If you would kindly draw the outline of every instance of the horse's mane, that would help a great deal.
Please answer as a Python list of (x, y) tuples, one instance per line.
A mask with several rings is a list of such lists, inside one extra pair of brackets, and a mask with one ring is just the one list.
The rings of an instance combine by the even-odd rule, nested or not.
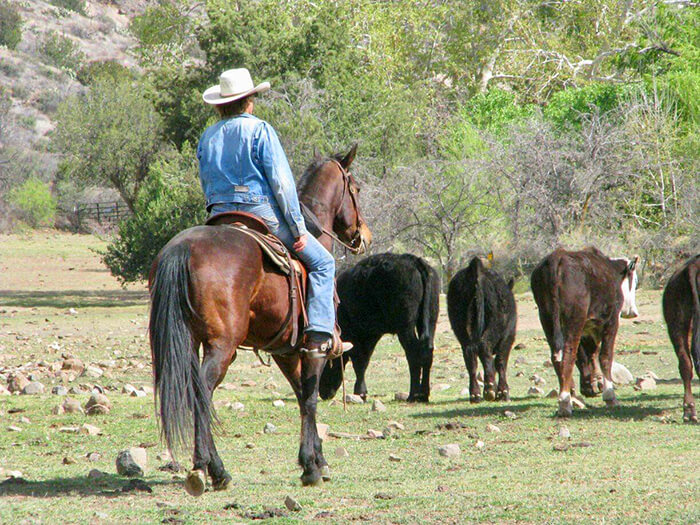
[(317, 157), (313, 159), (299, 179), (298, 184), (299, 193), (303, 191), (307, 183), (310, 181), (312, 174), (316, 173), (326, 162), (333, 160), (340, 162), (344, 156), (342, 153), (336, 153), (328, 157)]

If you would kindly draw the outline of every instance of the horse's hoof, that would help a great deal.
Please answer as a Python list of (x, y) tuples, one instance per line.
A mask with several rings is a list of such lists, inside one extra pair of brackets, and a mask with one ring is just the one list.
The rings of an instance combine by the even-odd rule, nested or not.
[(301, 481), (303, 486), (318, 486), (322, 481), (321, 475), (317, 472), (310, 474), (301, 474)]
[(189, 472), (186, 478), (185, 483), (185, 489), (188, 494), (192, 496), (197, 497), (201, 496), (204, 492), (206, 487), (206, 475), (203, 470), (197, 469)]
[(477, 404), (475, 403), (479, 403), (483, 400), (482, 399), (480, 395), (470, 395), (470, 403)]
[(216, 491), (222, 491), (228, 489), (229, 486), (232, 480), (232, 478), (228, 473), (224, 473), (223, 477), (212, 482), (212, 488)]
[(496, 399), (496, 394), (493, 390), (489, 390), (484, 392), (484, 399), (488, 401), (495, 401)]
[(496, 400), (499, 401), (510, 402), (509, 391), (505, 390), (507, 391), (498, 391), (496, 396)]
[(618, 398), (611, 398), (613, 399), (609, 399), (605, 400), (606, 406), (609, 408), (615, 408), (620, 406), (620, 402), (616, 399)]
[(685, 405), (684, 410), (683, 420), (685, 423), (698, 424), (698, 419), (694, 405)]
[(330, 469), (328, 465), (325, 465), (321, 467), (321, 474), (322, 480), (326, 482), (331, 480), (331, 473)]

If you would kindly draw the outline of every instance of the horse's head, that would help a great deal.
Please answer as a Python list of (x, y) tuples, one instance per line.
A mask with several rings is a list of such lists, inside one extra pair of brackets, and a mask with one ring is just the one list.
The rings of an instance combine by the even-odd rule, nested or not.
[(359, 205), (360, 187), (349, 172), (349, 168), (355, 157), (357, 146), (356, 143), (346, 155), (336, 155), (330, 158), (316, 157), (305, 173), (300, 184), (300, 200), (314, 212), (324, 228), (324, 234), (320, 240), (330, 250), (333, 238), (355, 253), (364, 253), (371, 243), (372, 235), (362, 217)]

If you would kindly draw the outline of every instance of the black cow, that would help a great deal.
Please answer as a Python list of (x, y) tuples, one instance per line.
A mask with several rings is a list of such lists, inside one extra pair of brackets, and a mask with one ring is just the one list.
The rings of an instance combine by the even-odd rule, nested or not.
[[(506, 376), (507, 365), (516, 330), (516, 305), (512, 290), (513, 280), (508, 283), (496, 272), (485, 268), (479, 257), (474, 257), (467, 268), (460, 270), (449, 283), (447, 295), (448, 314), (451, 326), (461, 346), (464, 359), (469, 375), (470, 401), (474, 403), (482, 401), (477, 380), (478, 358), (484, 369), (484, 389), (483, 398), (489, 401), (500, 400), (509, 401), (509, 389)], [(499, 377), (497, 392), (495, 386), (495, 373), (497, 369)]]
[(429, 378), (433, 355), (433, 344), (439, 309), (439, 275), (425, 260), (412, 255), (386, 253), (367, 257), (355, 266), (341, 273), (337, 281), (339, 299), (338, 318), (343, 340), (352, 342), (354, 348), (341, 357), (327, 363), (320, 381), (319, 393), (323, 399), (332, 398), (341, 384), (342, 376), (341, 370), (350, 358), (356, 375), (354, 393), (366, 398), (365, 372), (377, 342), (385, 333), (397, 334), (408, 360), (410, 373), (410, 384), (409, 401), (429, 401)]
[(692, 394), (691, 383), (693, 374), (692, 367), (693, 362), (697, 373), (700, 378), (700, 298), (698, 290), (700, 290), (700, 253), (692, 258), (669, 279), (663, 294), (663, 311), (669, 335), (679, 361), (679, 369), (684, 385), (684, 421), (697, 423), (698, 419)]
[[(580, 365), (582, 385), (592, 381), (592, 375), (599, 376), (602, 384), (603, 398), (608, 406), (618, 406), (611, 377), (615, 338), (619, 324), (619, 317), (633, 318), (638, 316), (635, 300), (637, 277), (635, 269), (638, 258), (633, 260), (608, 258), (594, 247), (579, 251), (569, 251), (558, 249), (549, 255), (536, 267), (531, 276), (531, 285), (535, 301), (538, 307), (540, 320), (551, 350), (552, 362), (558, 377), (560, 389), (558, 415), (566, 417), (572, 414), (573, 369), (576, 362)], [(586, 387), (584, 394), (592, 394), (592, 387)]]

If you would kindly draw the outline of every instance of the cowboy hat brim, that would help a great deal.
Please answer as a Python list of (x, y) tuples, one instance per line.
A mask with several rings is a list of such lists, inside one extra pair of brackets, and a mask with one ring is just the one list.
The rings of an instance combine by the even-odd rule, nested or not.
[(216, 85), (209, 88), (203, 93), (203, 99), (207, 104), (218, 105), (223, 104), (237, 100), (256, 93), (262, 93), (268, 91), (270, 88), (270, 82), (263, 82), (252, 89), (238, 94), (227, 96), (222, 96), (220, 85)]

